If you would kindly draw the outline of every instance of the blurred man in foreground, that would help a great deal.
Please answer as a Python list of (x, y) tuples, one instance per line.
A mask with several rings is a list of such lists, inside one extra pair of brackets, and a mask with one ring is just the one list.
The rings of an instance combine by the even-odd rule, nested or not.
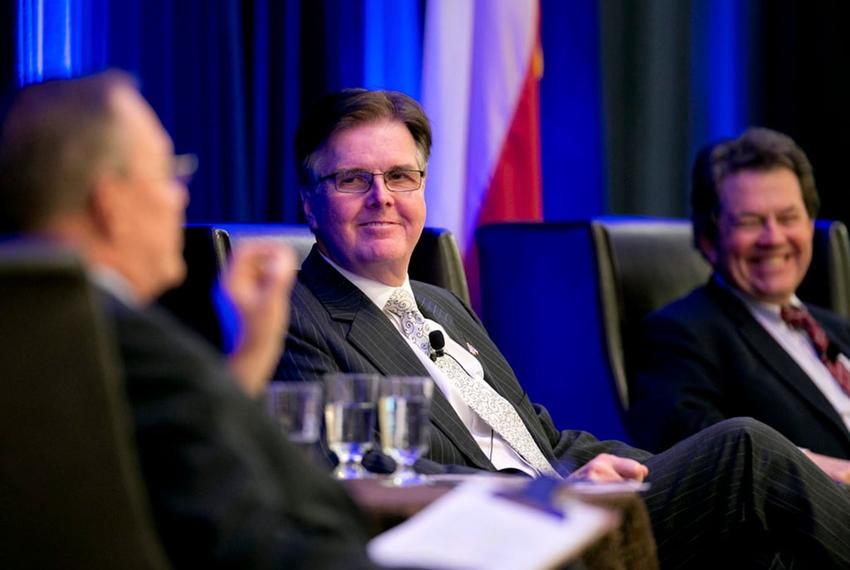
[(618, 442), (601, 442), (586, 432), (556, 429), (545, 409), (529, 402), (516, 377), (471, 310), (449, 291), (407, 278), (411, 254), (424, 226), (426, 173), (431, 141), (429, 122), (417, 103), (402, 93), (352, 89), (324, 97), (301, 119), (296, 144), (301, 171), (303, 210), (318, 242), (302, 266), (293, 294), (290, 330), (279, 374), (287, 379), (314, 379), (333, 371), (432, 377), (439, 389), (434, 396), (428, 458), (443, 465), (557, 476), (558, 472), (573, 480), (608, 481), (649, 481), (652, 487), (644, 495), (651, 517), (662, 567), (754, 567), (793, 563), (808, 567), (843, 567), (850, 564), (850, 493), (836, 485), (787, 440), (763, 424), (748, 419), (728, 420), (656, 456)]
[(264, 416), (256, 400), (281, 352), (280, 339), (285, 329), (294, 262), (291, 252), (263, 244), (236, 252), (224, 282), (243, 320), (241, 341), (226, 364), (212, 349), (168, 316), (148, 306), (154, 298), (183, 279), (182, 234), (187, 191), (180, 178), (185, 172), (186, 160), (173, 154), (172, 142), (154, 113), (125, 74), (113, 71), (82, 79), (57, 81), (28, 87), (17, 96), (0, 135), (0, 233), (42, 238), (76, 248), (83, 257), (113, 320), (124, 369), (142, 470), (158, 531), (174, 567), (297, 568), (371, 568), (365, 553), (366, 534), (360, 516), (345, 493), (324, 474), (311, 467)]
[(695, 163), (692, 180), (692, 215), (696, 245), (715, 270), (709, 282), (647, 318), (641, 336), (630, 410), (630, 429), (638, 442), (650, 449), (663, 449), (723, 419), (747, 415), (770, 425), (798, 445), (835, 480), (850, 484), (850, 323), (825, 309), (805, 306), (795, 294), (810, 265), (819, 200), (811, 165), (802, 149), (782, 133), (754, 127), (735, 139), (706, 148)]

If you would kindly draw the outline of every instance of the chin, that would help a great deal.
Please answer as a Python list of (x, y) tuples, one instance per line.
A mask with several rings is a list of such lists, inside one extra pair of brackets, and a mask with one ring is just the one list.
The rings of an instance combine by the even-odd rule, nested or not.
[(182, 262), (182, 257), (181, 259), (181, 263), (179, 263), (172, 273), (172, 286), (176, 286), (182, 283), (186, 280), (187, 274), (187, 269), (186, 264)]
[(161, 277), (158, 281), (159, 288), (164, 292), (180, 285), (184, 282), (187, 276), (187, 268), (185, 264), (181, 262), (163, 271)]
[(763, 289), (756, 291), (756, 298), (764, 302), (775, 304), (786, 304), (794, 294), (794, 290), (771, 288), (773, 289)]
[(397, 262), (404, 259), (407, 255), (407, 251), (403, 248), (399, 246), (398, 242), (388, 244), (384, 243), (373, 244), (364, 251), (360, 259), (372, 264), (384, 264)]

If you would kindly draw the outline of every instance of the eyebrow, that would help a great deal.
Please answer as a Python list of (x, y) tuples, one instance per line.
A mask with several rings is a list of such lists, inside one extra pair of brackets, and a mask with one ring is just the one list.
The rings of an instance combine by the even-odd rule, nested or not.
[[(762, 218), (766, 217), (763, 213), (747, 210), (738, 213), (728, 212), (729, 215), (736, 219), (744, 217), (755, 217)], [(801, 207), (800, 205), (792, 205), (776, 212), (776, 216), (794, 213), (801, 211), (806, 211), (805, 207)]]
[[(395, 164), (385, 169), (384, 171), (401, 170), (421, 170), (418, 164), (412, 165), (399, 164)], [(332, 172), (373, 172), (373, 171), (365, 167), (352, 166), (354, 167), (348, 167), (338, 168)]]

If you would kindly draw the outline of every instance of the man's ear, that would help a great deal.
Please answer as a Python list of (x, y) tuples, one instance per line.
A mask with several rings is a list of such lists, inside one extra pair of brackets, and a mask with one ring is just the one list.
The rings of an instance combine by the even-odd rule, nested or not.
[(300, 194), (304, 216), (310, 229), (315, 232), (317, 225), (313, 212), (310, 193), (300, 189)]
[(117, 181), (113, 175), (101, 175), (93, 183), (88, 206), (89, 215), (93, 226), (100, 236), (110, 238), (117, 233), (123, 217), (121, 204), (122, 192), (127, 192)]
[(705, 257), (713, 267), (717, 263), (717, 252), (714, 241), (710, 240), (707, 236), (703, 235), (698, 238), (698, 243), (699, 249), (704, 257)]

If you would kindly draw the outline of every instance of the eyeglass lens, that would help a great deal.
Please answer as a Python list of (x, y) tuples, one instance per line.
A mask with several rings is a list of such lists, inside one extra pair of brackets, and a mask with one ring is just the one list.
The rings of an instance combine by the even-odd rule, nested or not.
[(349, 171), (337, 173), (334, 178), (336, 189), (341, 192), (359, 193), (368, 191), (372, 186), (375, 175), (382, 175), (387, 188), (392, 191), (412, 191), (420, 188), (422, 180), (422, 173), (418, 170), (405, 170), (399, 169), (380, 173), (374, 173), (367, 171)]

